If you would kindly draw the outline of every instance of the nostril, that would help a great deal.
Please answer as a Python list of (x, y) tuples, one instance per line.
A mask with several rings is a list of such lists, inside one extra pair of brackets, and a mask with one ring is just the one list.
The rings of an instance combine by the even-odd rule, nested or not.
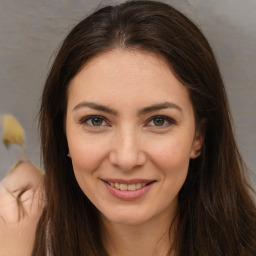
[(145, 156), (143, 156), (142, 152), (130, 151), (126, 151), (122, 150), (118, 151), (117, 150), (113, 150), (109, 155), (109, 159), (112, 165), (119, 167), (122, 170), (126, 170), (128, 171), (138, 167), (138, 166), (142, 166), (145, 162)]

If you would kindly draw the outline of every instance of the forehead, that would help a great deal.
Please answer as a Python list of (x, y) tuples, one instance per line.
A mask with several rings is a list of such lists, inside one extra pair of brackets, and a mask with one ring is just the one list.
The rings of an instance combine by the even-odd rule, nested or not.
[(169, 65), (163, 58), (151, 53), (135, 51), (119, 50), (108, 51), (93, 58), (86, 63), (71, 81), (68, 90), (68, 104), (84, 100), (91, 101), (99, 101), (103, 104), (110, 104), (117, 105), (121, 103), (133, 104), (138, 103), (152, 104), (161, 101), (174, 101), (186, 104), (191, 104), (187, 90), (173, 73)]

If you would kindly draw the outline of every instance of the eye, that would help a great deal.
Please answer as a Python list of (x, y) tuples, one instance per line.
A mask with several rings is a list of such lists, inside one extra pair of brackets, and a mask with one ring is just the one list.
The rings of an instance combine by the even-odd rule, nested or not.
[(104, 117), (100, 116), (92, 115), (94, 116), (88, 116), (84, 118), (81, 121), (80, 119), (80, 124), (85, 124), (89, 126), (96, 127), (106, 126), (107, 124), (107, 122), (106, 122)]
[(165, 116), (155, 116), (151, 118), (148, 123), (149, 126), (162, 127), (166, 127), (172, 124), (176, 124), (175, 120), (172, 119), (172, 118)]

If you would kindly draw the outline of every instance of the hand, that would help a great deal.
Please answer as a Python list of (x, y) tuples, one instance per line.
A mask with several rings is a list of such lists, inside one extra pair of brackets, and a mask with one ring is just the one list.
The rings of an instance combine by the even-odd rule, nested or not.
[(8, 174), (0, 183), (0, 256), (29, 256), (32, 252), (37, 224), (40, 218), (44, 205), (43, 181), (44, 177), (33, 165), (28, 162), (22, 162), (10, 172)]

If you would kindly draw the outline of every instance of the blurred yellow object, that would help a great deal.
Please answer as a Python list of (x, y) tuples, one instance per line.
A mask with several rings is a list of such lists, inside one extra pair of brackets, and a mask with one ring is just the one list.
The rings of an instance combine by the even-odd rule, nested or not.
[(10, 169), (9, 172), (10, 172), (16, 168), (21, 162), (22, 161), (20, 161), (16, 162)]
[(5, 146), (8, 147), (9, 144), (11, 144), (15, 143), (23, 147), (24, 147), (25, 143), (25, 135), (24, 131), (22, 127), (16, 119), (11, 115), (4, 115), (3, 118), (3, 133), (2, 140)]
[[(9, 173), (13, 171), (19, 164), (23, 163), (23, 161), (19, 161), (17, 162), (12, 166), (8, 172)], [(36, 166), (31, 163), (30, 162), (31, 166), (32, 166), (37, 170), (38, 170), (41, 175), (44, 175), (44, 173), (40, 168)], [(29, 163), (28, 161), (27, 163)]]

